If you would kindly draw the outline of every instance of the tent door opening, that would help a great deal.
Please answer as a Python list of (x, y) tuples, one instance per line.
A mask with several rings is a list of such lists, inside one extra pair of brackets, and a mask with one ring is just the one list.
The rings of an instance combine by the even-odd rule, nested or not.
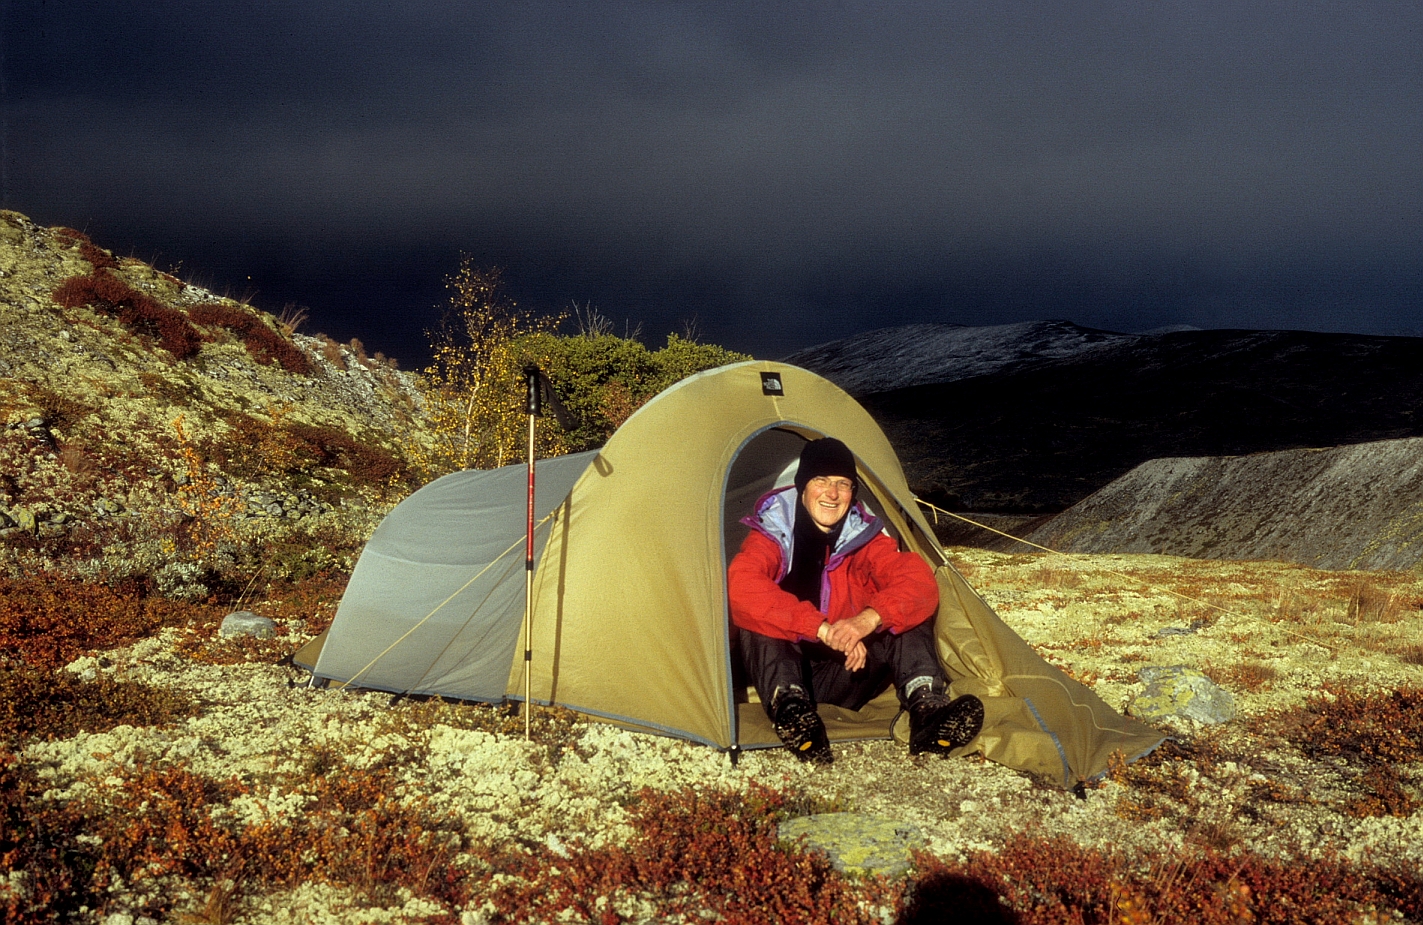
[[(723, 500), (723, 573), (751, 530), (740, 521), (751, 513), (758, 499), (771, 490), (792, 485), (800, 454), (807, 441), (825, 436), (808, 428), (772, 427), (749, 439), (729, 468)], [(781, 745), (749, 680), (739, 651), (737, 630), (727, 613), (727, 637), (735, 711), (736, 745), (741, 748), (777, 747)], [(892, 687), (857, 712), (827, 704), (818, 707), (833, 742), (887, 738), (890, 734), (889, 726), (898, 710), (897, 698)], [(888, 532), (904, 547), (896, 525), (883, 514), (887, 509), (864, 478), (857, 500), (881, 517)]]

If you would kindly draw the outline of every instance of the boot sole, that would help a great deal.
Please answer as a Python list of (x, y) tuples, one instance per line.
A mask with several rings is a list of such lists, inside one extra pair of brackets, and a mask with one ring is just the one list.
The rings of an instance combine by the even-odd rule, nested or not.
[(918, 754), (929, 752), (947, 754), (953, 750), (968, 745), (981, 731), (984, 718), (984, 708), (981, 700), (971, 695), (964, 695), (952, 701), (943, 708), (942, 715), (936, 718), (930, 725), (931, 732), (921, 738), (911, 737), (910, 754)]
[(806, 712), (798, 714), (790, 718), (784, 723), (774, 723), (773, 727), (778, 737), (793, 754), (802, 761), (826, 764), (833, 762), (833, 756), (823, 722), (815, 710), (811, 708)]

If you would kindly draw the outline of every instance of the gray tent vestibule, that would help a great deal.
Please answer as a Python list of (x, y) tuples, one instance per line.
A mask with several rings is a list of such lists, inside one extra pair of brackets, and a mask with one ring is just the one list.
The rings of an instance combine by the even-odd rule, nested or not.
[[(909, 490), (897, 458), (878, 426), (853, 398), (820, 376), (785, 364), (752, 360), (696, 374), (664, 391), (638, 410), (600, 450), (538, 461), (532, 627), (532, 698), (646, 731), (681, 737), (724, 749), (779, 745), (761, 706), (736, 676), (726, 596), (726, 566), (747, 532), (739, 522), (762, 492), (789, 482), (803, 442), (828, 434), (845, 442), (855, 455), (865, 500), (903, 547), (919, 553), (933, 567), (941, 595), (935, 626), (939, 655), (957, 694), (974, 693), (986, 703), (985, 729), (967, 750), (1068, 786), (1103, 773), (1113, 752), (1133, 759), (1160, 744), (1162, 734), (1112, 709), (1091, 691), (1042, 659), (992, 611), (950, 564)], [(526, 467), (449, 474), (416, 491), (385, 518), (361, 554), (330, 630), (299, 651), (294, 660), (320, 681), (405, 693), (487, 701), (522, 700)], [(887, 737), (898, 706), (892, 689), (858, 712), (821, 706), (832, 741)]]

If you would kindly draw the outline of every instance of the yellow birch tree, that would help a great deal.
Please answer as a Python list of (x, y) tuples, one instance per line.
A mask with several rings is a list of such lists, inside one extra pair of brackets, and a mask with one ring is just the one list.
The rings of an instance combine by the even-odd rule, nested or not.
[[(437, 328), (427, 332), (431, 340), (433, 360), (424, 372), (428, 427), (434, 439), (427, 445), (413, 445), (408, 449), (411, 462), (427, 478), (467, 468), (492, 468), (520, 461), (528, 439), (522, 369), (526, 359), (516, 342), (526, 334), (554, 332), (563, 317), (537, 316), (521, 308), (502, 291), (502, 271), (496, 267), (479, 267), (471, 256), (463, 255), (457, 272), (445, 281), (451, 293), (449, 307)], [(540, 417), (536, 429), (536, 451), (541, 458), (566, 452), (563, 436), (552, 421)]]

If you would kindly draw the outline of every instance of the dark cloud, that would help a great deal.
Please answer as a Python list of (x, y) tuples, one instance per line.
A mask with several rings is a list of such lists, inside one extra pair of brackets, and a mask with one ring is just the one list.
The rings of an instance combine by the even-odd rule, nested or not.
[(769, 355), (871, 326), (934, 319), (976, 324), (1056, 316), (1125, 330), (1171, 323), (1398, 332), (1423, 328), (1423, 14), (1415, 4), (938, 4), (530, 3), (88, 3), (12, 0), (5, 9), (6, 203), (43, 221), (85, 226), (103, 242), (144, 257), (156, 253), (267, 303), (309, 303), (317, 326), (414, 360), (460, 251), (505, 264), (524, 301), (552, 307), (587, 301), (658, 336), (696, 314), (706, 335)]

